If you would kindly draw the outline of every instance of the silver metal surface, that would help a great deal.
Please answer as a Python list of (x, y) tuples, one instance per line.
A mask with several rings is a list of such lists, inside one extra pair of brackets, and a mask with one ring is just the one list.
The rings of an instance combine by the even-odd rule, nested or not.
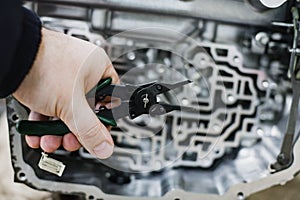
[[(62, 0), (60, 1), (39, 1), (51, 3), (52, 9), (47, 10), (45, 4), (30, 4), (41, 16), (45, 27), (87, 40), (105, 48), (121, 76), (121, 82), (126, 83), (139, 84), (156, 80), (172, 83), (188, 79), (194, 83), (159, 97), (160, 101), (185, 106), (193, 107), (195, 111), (174, 111), (160, 117), (143, 116), (132, 121), (125, 119), (118, 121), (118, 127), (111, 131), (116, 145), (115, 152), (111, 158), (103, 161), (97, 160), (82, 148), (75, 153), (58, 150), (51, 156), (66, 163), (64, 175), (59, 179), (39, 170), (36, 164), (41, 152), (30, 149), (15, 129), (16, 120), (28, 118), (28, 111), (11, 98), (8, 99), (7, 108), (11, 139), (11, 147), (14, 158), (13, 162), (16, 174), (26, 174), (17, 180), (39, 189), (66, 193), (81, 194), (87, 199), (154, 199), (158, 197), (169, 200), (186, 199), (243, 199), (253, 193), (290, 180), (300, 169), (299, 155), (300, 145), (298, 140), (295, 146), (295, 162), (287, 170), (274, 174), (269, 174), (268, 167), (276, 158), (285, 129), (291, 100), (290, 83), (287, 77), (289, 53), (288, 33), (267, 26), (258, 28), (257, 25), (270, 24), (275, 20), (285, 19), (286, 3), (277, 9), (264, 12), (255, 11), (244, 1), (174, 1), (166, 3), (165, 1), (101, 1), (76, 1)], [(72, 18), (72, 11), (78, 11), (77, 15)], [(70, 9), (66, 17), (64, 9)], [(85, 16), (84, 8), (90, 11)], [(62, 10), (61, 3), (66, 5)], [(56, 7), (54, 3), (60, 4)]]
[(148, 13), (181, 16), (193, 18), (197, 18), (224, 21), (234, 23), (240, 23), (258, 25), (270, 24), (273, 19), (279, 21), (283, 19), (282, 10), (278, 9), (269, 10), (264, 13), (259, 13), (249, 8), (249, 6), (243, 1), (232, 1), (216, 0), (212, 1), (200, 0), (193, 1), (175, 0), (164, 1), (164, 0), (141, 1), (137, 0), (121, 0), (123, 1), (115, 0), (68, 0), (38, 0), (42, 3), (48, 3), (62, 5), (69, 5), (87, 7), (102, 8), (114, 10), (120, 10), (143, 13)]

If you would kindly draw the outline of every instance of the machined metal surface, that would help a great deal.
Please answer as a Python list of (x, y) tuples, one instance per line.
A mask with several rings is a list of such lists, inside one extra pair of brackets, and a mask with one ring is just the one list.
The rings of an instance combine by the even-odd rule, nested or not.
[(267, 13), (262, 14), (250, 9), (248, 4), (241, 0), (237, 1), (227, 1), (226, 3), (222, 0), (209, 1), (203, 0), (192, 1), (176, 0), (172, 0), (167, 2), (162, 0), (158, 0), (143, 2), (136, 0), (125, 0), (121, 1), (117, 0), (78, 0), (39, 0), (40, 3), (45, 3), (52, 4), (76, 6), (87, 7), (102, 8), (114, 10), (120, 10), (132, 12), (147, 13), (159, 14), (197, 18), (237, 23), (257, 25), (269, 24), (273, 18), (273, 20), (278, 20), (283, 19), (282, 9), (267, 10)]
[[(285, 13), (289, 13), (287, 4), (268, 12), (255, 11), (244, 1), (219, 1), (214, 3), (206, 1), (174, 1), (173, 5), (157, 1), (153, 2), (117, 1), (109, 1), (44, 1), (28, 4), (41, 14), (44, 26), (91, 42), (105, 48), (120, 75), (122, 83), (139, 84), (156, 80), (173, 83), (188, 79), (194, 82), (182, 88), (161, 96), (160, 101), (191, 107), (195, 111), (174, 111), (162, 116), (143, 116), (132, 121), (128, 119), (118, 120), (118, 127), (111, 130), (116, 146), (113, 157), (103, 161), (97, 160), (82, 148), (77, 152), (71, 153), (60, 149), (50, 156), (63, 162), (66, 166), (64, 174), (59, 178), (41, 170), (37, 166), (41, 151), (30, 149), (20, 135), (16, 132), (15, 125), (16, 121), (28, 118), (28, 111), (12, 98), (7, 100), (7, 113), (10, 130), (12, 158), (17, 180), (38, 189), (82, 195), (85, 199), (154, 199), (158, 197), (164, 199), (243, 199), (253, 193), (277, 184), (282, 184), (293, 178), (300, 168), (299, 158), (300, 144), (298, 140), (295, 144), (293, 164), (287, 169), (271, 175), (268, 166), (275, 161), (285, 132), (291, 99), (291, 85), (288, 76), (289, 53), (288, 49), (292, 35), (284, 29), (267, 26), (263, 28), (259, 25), (287, 19)], [(218, 19), (219, 7), (223, 7), (224, 20)], [(67, 16), (60, 10), (63, 3), (67, 5), (64, 9), (70, 9)], [(203, 9), (208, 12), (197, 12), (199, 16), (193, 16), (196, 9)], [(44, 2), (50, 3), (53, 9), (47, 10)], [(86, 4), (92, 11), (85, 15)], [(72, 17), (75, 10), (81, 10), (76, 17)], [(150, 13), (140, 13), (148, 8)], [(200, 16), (200, 13), (210, 13), (206, 16)], [(159, 15), (165, 12), (170, 15)], [(235, 6), (243, 6), (237, 10)], [(246, 15), (252, 12), (256, 15)], [(210, 12), (209, 7), (215, 12)]]

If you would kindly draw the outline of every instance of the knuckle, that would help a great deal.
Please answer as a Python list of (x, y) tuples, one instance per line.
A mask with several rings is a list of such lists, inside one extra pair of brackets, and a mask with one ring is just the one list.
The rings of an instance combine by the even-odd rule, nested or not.
[(99, 55), (100, 58), (107, 60), (110, 62), (110, 60), (106, 52), (103, 48), (99, 47), (97, 47), (96, 50)]

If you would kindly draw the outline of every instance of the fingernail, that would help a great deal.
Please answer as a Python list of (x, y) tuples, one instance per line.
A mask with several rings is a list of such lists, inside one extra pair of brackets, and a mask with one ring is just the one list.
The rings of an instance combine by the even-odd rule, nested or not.
[(107, 142), (105, 141), (103, 142), (94, 148), (94, 152), (98, 158), (105, 159), (111, 156), (113, 152), (113, 146)]

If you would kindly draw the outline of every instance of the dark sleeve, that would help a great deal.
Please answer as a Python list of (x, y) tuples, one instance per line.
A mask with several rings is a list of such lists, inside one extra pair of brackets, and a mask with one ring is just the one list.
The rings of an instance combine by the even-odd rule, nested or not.
[(1, 2), (0, 11), (0, 53), (0, 99), (14, 92), (18, 87), (30, 69), (32, 65), (38, 50), (41, 39), (41, 23), (38, 17), (32, 12), (21, 6), (21, 1), (17, 0), (5, 0)]

